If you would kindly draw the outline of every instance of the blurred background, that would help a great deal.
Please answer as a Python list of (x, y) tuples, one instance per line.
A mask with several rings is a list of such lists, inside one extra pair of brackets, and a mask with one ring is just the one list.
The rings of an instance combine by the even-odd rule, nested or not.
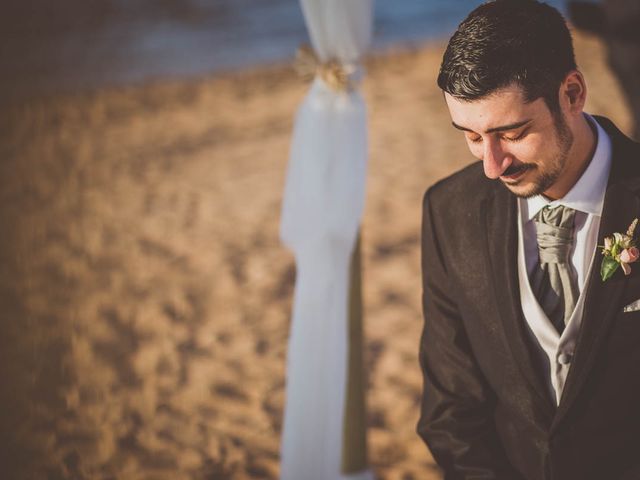
[[(3, 2), (0, 31), (0, 470), (6, 479), (277, 479), (284, 390), (285, 360), (295, 268), (292, 256), (278, 241), (279, 216), (293, 116), (309, 85), (297, 77), (290, 63), (299, 44), (308, 40), (301, 11), (296, 0), (27, 0)], [(422, 387), (416, 352), (421, 327), (419, 241), (421, 197), (427, 186), (472, 161), (460, 134), (453, 129), (435, 79), (446, 40), (478, 1), (399, 0), (376, 3), (374, 49), (364, 62), (368, 73), (362, 88), (369, 107), (370, 155), (362, 245), (370, 461), (380, 480), (440, 479), (429, 453), (415, 433)], [(631, 1), (579, 4), (549, 1), (573, 19), (577, 59), (590, 89), (587, 112), (608, 115), (625, 133), (633, 134), (638, 81), (638, 9)]]

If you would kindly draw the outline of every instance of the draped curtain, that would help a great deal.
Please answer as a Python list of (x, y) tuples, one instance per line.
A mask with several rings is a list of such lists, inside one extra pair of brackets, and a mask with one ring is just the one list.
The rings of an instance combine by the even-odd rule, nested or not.
[[(366, 104), (356, 88), (335, 89), (317, 74), (297, 114), (293, 134), (281, 216), (280, 235), (285, 245), (293, 251), (296, 263), (296, 281), (287, 359), (286, 398), (281, 446), (281, 479), (288, 480), (374, 479), (367, 468), (354, 472), (343, 472), (345, 403), (348, 374), (348, 321), (350, 266), (364, 205), (367, 156)], [(372, 32), (372, 0), (300, 0), (313, 48), (321, 64), (335, 59), (355, 81), (360, 73), (359, 61), (370, 44)]]

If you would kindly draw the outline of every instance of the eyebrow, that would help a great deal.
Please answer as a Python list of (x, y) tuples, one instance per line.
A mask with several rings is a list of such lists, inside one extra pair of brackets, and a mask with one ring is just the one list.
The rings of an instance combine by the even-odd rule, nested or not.
[[(484, 133), (489, 133), (500, 132), (504, 131), (513, 130), (521, 127), (532, 121), (532, 119), (529, 119), (511, 124), (495, 127), (489, 129)], [(474, 131), (468, 128), (458, 125), (452, 121), (452, 124), (456, 129), (475, 133)]]

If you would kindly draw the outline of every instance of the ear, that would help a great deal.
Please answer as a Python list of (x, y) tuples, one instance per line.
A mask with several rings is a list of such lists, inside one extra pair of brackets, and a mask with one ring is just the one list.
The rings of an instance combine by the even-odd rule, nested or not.
[(586, 100), (587, 89), (586, 88), (586, 83), (583, 76), (579, 70), (573, 70), (567, 74), (567, 75), (561, 84), (560, 89), (560, 104), (566, 109), (567, 113), (575, 115), (581, 115), (583, 111)]

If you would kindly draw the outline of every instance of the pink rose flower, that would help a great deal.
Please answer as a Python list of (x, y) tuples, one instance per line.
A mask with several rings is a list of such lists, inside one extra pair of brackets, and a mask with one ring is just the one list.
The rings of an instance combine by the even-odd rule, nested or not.
[(620, 261), (627, 264), (637, 261), (640, 256), (640, 252), (637, 247), (631, 247), (627, 249), (624, 249), (620, 254)]
[(627, 263), (621, 262), (620, 264), (622, 268), (625, 275), (629, 275), (631, 272), (631, 268)]

